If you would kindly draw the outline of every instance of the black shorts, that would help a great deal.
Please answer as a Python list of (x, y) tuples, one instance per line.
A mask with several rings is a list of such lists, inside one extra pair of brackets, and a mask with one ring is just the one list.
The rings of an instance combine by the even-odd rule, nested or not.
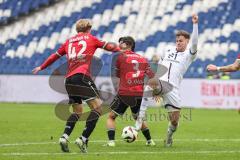
[(114, 112), (119, 115), (123, 115), (127, 109), (129, 106), (130, 108), (133, 116), (136, 120), (136, 118), (140, 109), (142, 98), (142, 96), (127, 96), (117, 95), (114, 99), (110, 106), (113, 112)]
[(69, 98), (69, 104), (75, 104), (73, 103), (82, 104), (82, 100), (88, 101), (97, 97), (99, 97), (99, 93), (93, 81), (89, 76), (80, 73), (76, 74), (75, 74), (65, 79), (65, 85)]

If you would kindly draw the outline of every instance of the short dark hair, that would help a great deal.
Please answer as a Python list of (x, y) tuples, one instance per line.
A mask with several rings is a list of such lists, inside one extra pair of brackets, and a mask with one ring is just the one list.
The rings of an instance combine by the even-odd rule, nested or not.
[(183, 30), (179, 30), (178, 32), (177, 30), (176, 37), (182, 36), (186, 38), (186, 39), (190, 39), (190, 35), (187, 31)]
[(125, 43), (126, 43), (131, 46), (131, 50), (134, 51), (135, 47), (135, 42), (134, 38), (130, 36), (125, 36), (127, 37), (120, 37), (119, 39), (119, 43), (121, 41)]

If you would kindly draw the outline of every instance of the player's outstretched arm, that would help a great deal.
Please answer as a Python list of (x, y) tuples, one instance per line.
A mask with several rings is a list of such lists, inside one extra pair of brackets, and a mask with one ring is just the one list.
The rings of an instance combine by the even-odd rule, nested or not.
[(49, 66), (62, 56), (66, 54), (65, 49), (65, 47), (66, 43), (62, 44), (61, 47), (57, 50), (58, 51), (52, 54), (46, 59), (42, 65), (37, 67), (32, 70), (32, 73), (35, 74), (36, 74), (40, 71), (48, 67)]
[(40, 71), (46, 68), (53, 63), (59, 58), (61, 57), (56, 53), (55, 53), (51, 55), (44, 61), (44, 63), (42, 65), (37, 67), (32, 70), (32, 73), (35, 74), (36, 74)]
[(239, 70), (240, 70), (240, 59), (237, 59), (234, 63), (226, 66), (218, 66), (211, 64), (210, 63), (207, 67), (207, 71), (213, 71), (228, 72), (233, 72)]
[(198, 16), (195, 14), (193, 14), (192, 17), (193, 27), (193, 31), (191, 37), (191, 42), (192, 44), (190, 50), (191, 48), (191, 53), (194, 54), (197, 52), (198, 37)]

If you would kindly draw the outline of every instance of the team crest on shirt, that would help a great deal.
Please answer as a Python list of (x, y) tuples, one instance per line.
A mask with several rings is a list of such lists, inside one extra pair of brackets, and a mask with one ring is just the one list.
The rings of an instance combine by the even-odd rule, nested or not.
[(170, 53), (172, 54), (168, 54), (168, 58), (170, 59), (175, 57), (175, 53)]

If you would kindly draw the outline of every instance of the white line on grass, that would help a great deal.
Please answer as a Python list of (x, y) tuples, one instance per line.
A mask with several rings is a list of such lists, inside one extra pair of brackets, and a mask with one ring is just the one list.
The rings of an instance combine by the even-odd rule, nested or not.
[[(240, 142), (240, 139), (174, 139), (174, 141), (185, 142)], [(20, 146), (37, 145), (43, 145), (52, 144), (56, 144), (59, 142), (28, 142), (24, 143), (16, 143), (4, 144), (0, 144), (0, 147), (16, 146)], [(92, 143), (104, 143), (108, 141), (106, 140), (92, 140), (88, 142)], [(163, 141), (163, 139), (154, 139), (154, 141)], [(136, 140), (140, 142), (145, 142), (145, 140)], [(124, 141), (122, 140), (115, 140), (118, 141)], [(73, 141), (72, 143), (74, 143)]]
[(204, 151), (168, 151), (150, 152), (131, 152), (127, 151), (113, 152), (91, 152), (86, 154), (82, 154), (77, 152), (67, 153), (49, 153), (45, 152), (39, 153), (35, 152), (27, 153), (20, 153), (16, 152), (12, 153), (4, 153), (0, 155), (4, 156), (51, 156), (62, 155), (60, 156), (66, 155), (64, 156), (73, 155), (109, 155), (127, 154), (145, 154), (143, 155), (150, 154), (229, 154), (240, 153), (240, 150), (230, 150), (216, 151), (212, 151), (206, 150)]

